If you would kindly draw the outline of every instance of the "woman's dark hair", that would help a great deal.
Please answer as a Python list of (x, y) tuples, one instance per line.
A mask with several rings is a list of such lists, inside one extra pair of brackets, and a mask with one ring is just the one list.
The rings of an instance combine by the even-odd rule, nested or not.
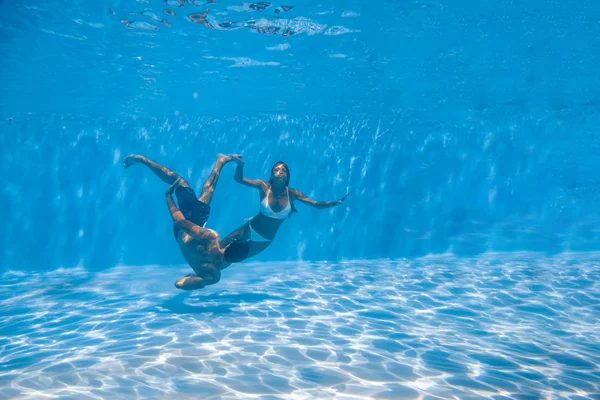
[(247, 241), (243, 240), (238, 240), (228, 245), (225, 249), (224, 254), (224, 258), (226, 262), (236, 263), (242, 261), (246, 259), (249, 253), (249, 245)]
[(290, 171), (288, 166), (285, 162), (281, 161), (278, 161), (272, 166), (270, 174), (269, 183), (270, 184), (274, 183), (273, 182), (273, 175), (275, 168), (279, 165), (283, 165), (285, 168), (287, 172), (287, 179), (285, 183), (285, 187), (289, 185), (290, 178), (291, 176)]
[(285, 183), (285, 185), (288, 189), (288, 195), (289, 201), (292, 211), (293, 212), (289, 214), (291, 218), (292, 213), (296, 213), (298, 212), (293, 203), (289, 197), (289, 187), (288, 187), (290, 180), (291, 176), (290, 171), (288, 166), (285, 162), (281, 161), (278, 161), (272, 166), (270, 175), (268, 183), (271, 185), (273, 182), (273, 175), (275, 168), (279, 165), (283, 165), (285, 168), (287, 172), (287, 179)]

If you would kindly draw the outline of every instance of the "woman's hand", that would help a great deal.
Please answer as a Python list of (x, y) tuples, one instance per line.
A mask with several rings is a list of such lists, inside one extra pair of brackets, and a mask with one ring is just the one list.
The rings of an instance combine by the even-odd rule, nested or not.
[(349, 193), (348, 193), (340, 199), (336, 201), (336, 205), (338, 205), (345, 201), (346, 198), (348, 197)]
[(329, 206), (331, 207), (333, 206), (337, 206), (344, 202), (347, 197), (348, 197), (349, 193), (346, 194), (346, 195), (339, 199), (334, 201), (329, 202)]
[(243, 166), (244, 165), (243, 156), (240, 154), (232, 154), (231, 156), (233, 160), (234, 161), (239, 165)]

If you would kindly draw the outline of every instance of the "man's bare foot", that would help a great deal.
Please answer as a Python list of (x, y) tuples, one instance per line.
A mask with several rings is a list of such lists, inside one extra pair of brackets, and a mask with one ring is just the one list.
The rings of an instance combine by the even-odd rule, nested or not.
[(136, 163), (140, 162), (140, 161), (142, 157), (138, 155), (134, 154), (129, 154), (131, 155), (126, 156), (123, 162), (123, 166), (126, 168), (128, 168), (132, 165)]
[(233, 161), (232, 160), (231, 156), (226, 155), (221, 153), (218, 153), (217, 156), (217, 162), (223, 163), (227, 163), (231, 161)]

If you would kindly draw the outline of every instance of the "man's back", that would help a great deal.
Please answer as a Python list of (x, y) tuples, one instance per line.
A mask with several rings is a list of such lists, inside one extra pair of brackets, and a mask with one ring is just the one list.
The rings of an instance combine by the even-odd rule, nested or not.
[(179, 231), (177, 239), (181, 252), (185, 260), (196, 273), (200, 277), (211, 275), (216, 271), (220, 271), (230, 265), (230, 263), (226, 263), (223, 258), (223, 251), (219, 246), (218, 235), (215, 231), (208, 229), (202, 228), (205, 234), (202, 238), (194, 237), (183, 231)]

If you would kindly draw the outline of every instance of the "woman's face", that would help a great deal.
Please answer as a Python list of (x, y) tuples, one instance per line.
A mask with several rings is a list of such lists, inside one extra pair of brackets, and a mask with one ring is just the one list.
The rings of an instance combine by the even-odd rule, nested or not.
[(276, 164), (272, 171), (272, 178), (276, 181), (283, 183), (286, 183), (288, 178), (288, 172), (287, 167), (283, 164)]

